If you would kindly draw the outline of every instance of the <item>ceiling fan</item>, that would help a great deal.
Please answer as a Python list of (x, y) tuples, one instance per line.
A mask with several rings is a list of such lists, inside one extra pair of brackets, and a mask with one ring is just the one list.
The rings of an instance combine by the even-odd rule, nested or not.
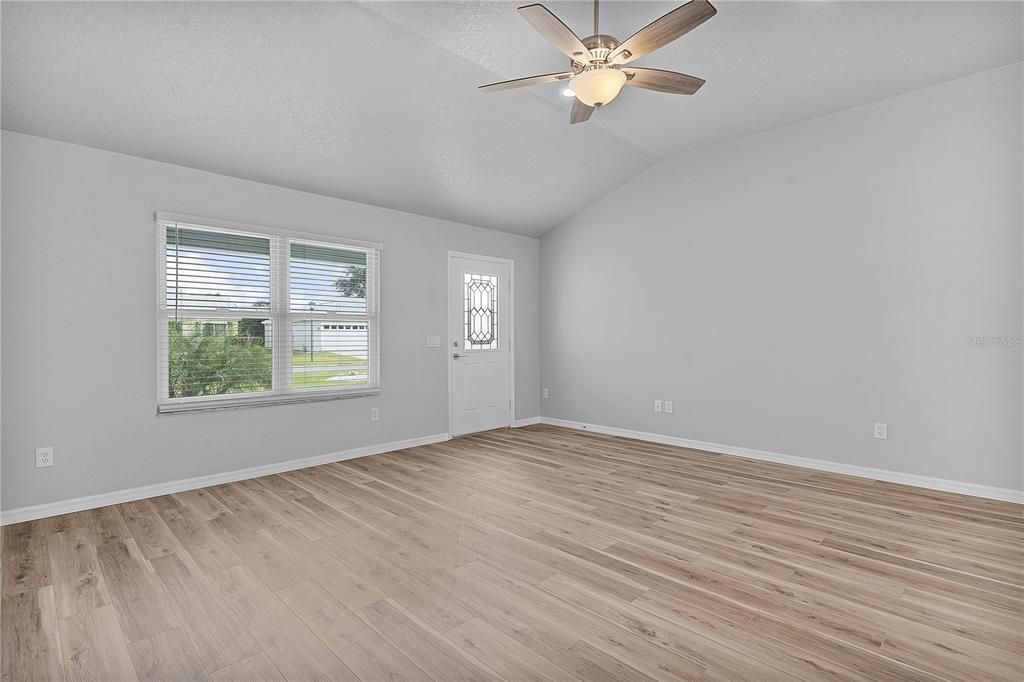
[(521, 15), (556, 48), (570, 58), (570, 71), (541, 75), (482, 85), (479, 90), (498, 91), (568, 80), (571, 92), (575, 97), (570, 117), (571, 125), (587, 121), (595, 110), (611, 102), (625, 85), (674, 94), (693, 94), (705, 83), (703, 79), (673, 71), (626, 66), (630, 62), (644, 56), (684, 35), (714, 16), (718, 11), (706, 0), (691, 0), (648, 25), (621, 43), (614, 37), (599, 32), (599, 0), (594, 1), (594, 34), (582, 40), (558, 18), (541, 4), (533, 4), (517, 8)]

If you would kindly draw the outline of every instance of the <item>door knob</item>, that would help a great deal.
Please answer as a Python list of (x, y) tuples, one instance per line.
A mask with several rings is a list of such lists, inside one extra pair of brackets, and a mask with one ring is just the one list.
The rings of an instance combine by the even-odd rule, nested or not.
[(457, 359), (461, 357), (461, 355), (457, 353), (453, 353), (452, 357), (455, 359)]

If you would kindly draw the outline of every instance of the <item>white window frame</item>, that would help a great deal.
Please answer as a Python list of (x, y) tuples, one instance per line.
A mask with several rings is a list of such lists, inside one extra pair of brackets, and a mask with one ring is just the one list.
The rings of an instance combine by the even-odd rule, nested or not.
[[(381, 391), (380, 350), (380, 275), (383, 244), (278, 228), (266, 227), (158, 211), (155, 216), (157, 243), (157, 411), (161, 414), (338, 399), (379, 395)], [(220, 396), (169, 397), (168, 361), (166, 356), (168, 340), (168, 321), (176, 314), (166, 303), (166, 228), (176, 226), (185, 228), (269, 239), (271, 259), (271, 306), (269, 311), (261, 314), (272, 321), (273, 378), (271, 391)], [(367, 291), (365, 315), (290, 311), (290, 246), (294, 242), (367, 253)], [(364, 385), (347, 388), (291, 388), (292, 321), (320, 319), (341, 324), (365, 323), (368, 334), (368, 383)], [(254, 317), (253, 311), (213, 310), (202, 308), (178, 308), (177, 316), (226, 321)]]

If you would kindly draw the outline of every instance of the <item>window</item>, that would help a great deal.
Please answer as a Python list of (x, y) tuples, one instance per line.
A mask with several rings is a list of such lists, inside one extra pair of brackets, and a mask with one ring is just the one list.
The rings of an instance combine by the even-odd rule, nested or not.
[(465, 289), (465, 334), (464, 345), (465, 349), (486, 350), (494, 350), (498, 349), (497, 330), (497, 297), (498, 279), (495, 275), (464, 273)]
[(159, 271), (159, 412), (168, 412), (364, 395), (379, 392), (379, 245), (305, 236), (298, 233), (158, 215)]

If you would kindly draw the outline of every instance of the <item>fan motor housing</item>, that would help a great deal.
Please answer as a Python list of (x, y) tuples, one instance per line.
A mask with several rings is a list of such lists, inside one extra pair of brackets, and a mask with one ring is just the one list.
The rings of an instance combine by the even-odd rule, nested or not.
[[(595, 59), (601, 62), (605, 61), (612, 50), (619, 46), (619, 41), (615, 37), (604, 34), (595, 34), (581, 40), (591, 53)], [(571, 65), (576, 68), (589, 66), (589, 62), (585, 62), (572, 60)]]

